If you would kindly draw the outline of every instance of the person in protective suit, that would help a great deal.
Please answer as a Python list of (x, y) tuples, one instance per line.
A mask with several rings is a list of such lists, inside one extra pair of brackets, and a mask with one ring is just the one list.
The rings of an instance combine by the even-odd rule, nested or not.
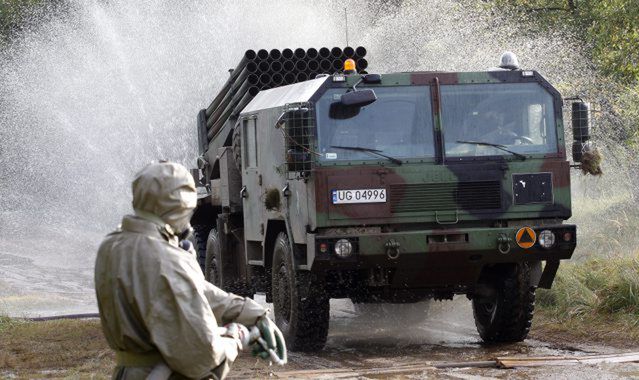
[[(273, 322), (268, 319), (264, 308), (252, 300), (228, 293), (205, 281), (195, 256), (180, 247), (179, 239), (185, 239), (191, 227), (189, 222), (196, 204), (196, 190), (193, 178), (185, 167), (174, 163), (163, 162), (149, 165), (137, 174), (132, 184), (134, 215), (125, 215), (119, 229), (107, 236), (99, 248), (95, 268), (95, 286), (103, 332), (110, 347), (115, 350), (117, 365), (113, 375), (114, 379), (181, 378), (225, 378), (240, 349), (247, 345), (247, 329), (243, 326), (257, 326), (262, 336), (281, 334)], [(221, 336), (218, 324), (240, 324), (227, 329)], [(277, 345), (277, 341), (270, 339), (271, 344)]]

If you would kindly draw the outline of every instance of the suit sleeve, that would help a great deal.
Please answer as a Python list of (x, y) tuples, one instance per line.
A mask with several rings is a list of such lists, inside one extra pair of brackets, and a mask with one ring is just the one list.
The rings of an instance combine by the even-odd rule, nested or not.
[(248, 326), (253, 326), (259, 317), (266, 315), (267, 310), (252, 299), (238, 296), (227, 292), (207, 282), (205, 284), (205, 295), (217, 320), (225, 324), (232, 322), (239, 323)]
[(178, 259), (165, 261), (160, 273), (151, 274), (159, 277), (155, 282), (156, 286), (146, 301), (148, 313), (145, 317), (151, 340), (162, 355), (169, 367), (183, 375), (192, 378), (202, 378), (210, 374), (215, 367), (228, 368), (238, 355), (237, 346), (234, 340), (216, 335), (217, 321), (211, 309), (203, 288), (198, 279), (192, 277), (189, 265), (184, 265), (184, 260)]

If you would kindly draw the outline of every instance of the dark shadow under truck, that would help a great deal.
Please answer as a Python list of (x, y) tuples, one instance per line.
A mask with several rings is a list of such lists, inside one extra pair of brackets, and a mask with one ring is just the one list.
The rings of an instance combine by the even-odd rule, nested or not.
[[(481, 338), (487, 342), (509, 342), (525, 340), (531, 325), (536, 287), (550, 288), (561, 260), (570, 258), (576, 246), (576, 226), (562, 223), (571, 216), (570, 167), (565, 148), (562, 96), (536, 71), (509, 70), (480, 72), (423, 72), (382, 74), (333, 74), (286, 85), (269, 83), (245, 97), (239, 90), (254, 73), (243, 74), (248, 64), (270, 60), (249, 52), (209, 110), (200, 112), (198, 129), (201, 152), (196, 173), (201, 187), (198, 205), (193, 219), (200, 262), (207, 279), (222, 288), (246, 296), (265, 292), (267, 301), (273, 303), (276, 320), (292, 350), (318, 350), (324, 346), (329, 329), (329, 298), (349, 298), (355, 303), (404, 303), (432, 299), (450, 299), (456, 294), (465, 294), (471, 299), (475, 322)], [(576, 111), (586, 109), (579, 102)]]

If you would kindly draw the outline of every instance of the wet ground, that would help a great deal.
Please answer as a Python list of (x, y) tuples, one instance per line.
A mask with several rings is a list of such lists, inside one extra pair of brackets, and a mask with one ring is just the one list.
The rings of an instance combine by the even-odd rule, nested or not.
[[(239, 360), (232, 373), (235, 378), (335, 378), (408, 379), (431, 378), (470, 379), (503, 378), (604, 379), (639, 378), (639, 364), (609, 364), (515, 369), (477, 368), (471, 367), (435, 369), (430, 366), (434, 363), (484, 361), (505, 356), (577, 356), (634, 351), (639, 351), (639, 342), (636, 349), (623, 350), (602, 346), (589, 346), (575, 342), (555, 344), (530, 339), (523, 343), (497, 346), (483, 346), (474, 326), (470, 304), (463, 296), (451, 301), (424, 303), (413, 305), (392, 305), (357, 308), (349, 301), (331, 300), (331, 316), (329, 338), (324, 350), (314, 354), (290, 353), (289, 364), (284, 367), (272, 367), (245, 354)], [(93, 284), (93, 261), (96, 248), (89, 245), (79, 247), (77, 242), (66, 244), (59, 236), (78, 236), (79, 231), (43, 231), (27, 241), (22, 239), (0, 239), (0, 313), (18, 317), (29, 316), (45, 316), (76, 313), (96, 312)], [(86, 242), (100, 241), (98, 234), (77, 239)]]
[(17, 234), (8, 237), (0, 235), (0, 315), (8, 315), (14, 317), (30, 317), (97, 312), (97, 307), (93, 285), (93, 267), (98, 244), (102, 237), (101, 235), (56, 226), (30, 230), (28, 235), (24, 236)]
[[(629, 351), (609, 347), (580, 345), (576, 342), (567, 342), (563, 345), (551, 344), (536, 340), (528, 340), (523, 343), (494, 346), (483, 345), (475, 329), (470, 304), (465, 298), (460, 297), (453, 301), (419, 304), (428, 311), (420, 315), (419, 309), (405, 305), (363, 310), (364, 316), (348, 301), (335, 300), (331, 301), (331, 318), (329, 336), (326, 347), (322, 352), (313, 354), (290, 353), (289, 364), (284, 368), (268, 367), (245, 354), (238, 364), (234, 377), (314, 378), (411, 379), (431, 378), (462, 379), (516, 378), (523, 379), (606, 379), (639, 378), (639, 363), (563, 366), (516, 369), (476, 368), (470, 367), (440, 369), (428, 368), (434, 363), (485, 361), (504, 356), (579, 356)], [(398, 369), (395, 374), (388, 369)]]

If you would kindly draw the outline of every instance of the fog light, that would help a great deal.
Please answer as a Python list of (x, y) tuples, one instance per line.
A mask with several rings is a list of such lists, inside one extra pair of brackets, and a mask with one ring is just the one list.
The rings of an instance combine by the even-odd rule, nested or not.
[(540, 232), (539, 237), (538, 239), (539, 243), (542, 247), (547, 249), (552, 247), (555, 243), (555, 236), (552, 231), (548, 230), (544, 230)]
[(346, 239), (339, 239), (335, 244), (334, 250), (336, 255), (339, 257), (344, 258), (349, 257), (352, 253), (352, 244)]

